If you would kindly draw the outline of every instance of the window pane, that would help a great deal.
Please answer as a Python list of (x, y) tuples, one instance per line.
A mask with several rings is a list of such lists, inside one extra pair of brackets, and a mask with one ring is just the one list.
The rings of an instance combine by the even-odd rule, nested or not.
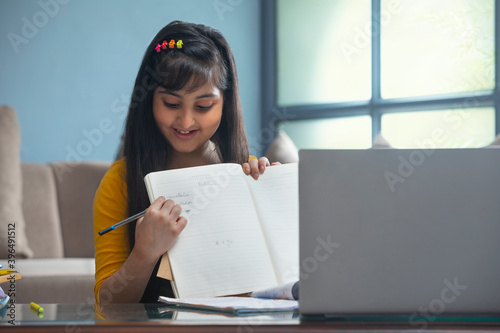
[(389, 143), (395, 148), (404, 148), (408, 149), (432, 147), (439, 148), (469, 148), (482, 147), (490, 144), (495, 139), (495, 115), (494, 108), (470, 108), (468, 109), (460, 109), (404, 113), (390, 114), (386, 114), (382, 116), (382, 134)]
[(279, 128), (285, 131), (299, 149), (365, 149), (371, 147), (371, 120), (370, 116), (358, 116), (360, 117), (338, 118), (332, 119), (312, 120), (290, 121), (280, 123)]
[[(494, 0), (426, 0), (410, 1), (382, 0), (381, 31), (381, 88), (383, 98), (391, 98), (465, 92), (494, 89)], [(384, 13), (384, 8), (393, 8), (392, 12), (387, 9)]]
[(295, 0), (277, 0), (277, 69), (278, 81), (277, 101), (280, 106), (291, 105), (310, 104), (369, 99), (371, 94), (371, 40), (366, 31), (370, 32), (370, 14), (371, 9), (370, 0), (315, 0), (311, 1)]

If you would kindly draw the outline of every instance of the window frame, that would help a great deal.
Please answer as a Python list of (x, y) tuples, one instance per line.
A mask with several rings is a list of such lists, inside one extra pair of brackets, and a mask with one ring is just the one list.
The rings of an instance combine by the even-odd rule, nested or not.
[[(495, 107), (495, 135), (500, 134), (500, 56), (495, 57), (495, 88), (490, 92), (457, 93), (428, 96), (383, 99), (381, 95), (381, 41), (380, 34), (376, 31), (381, 31), (380, 20), (381, 0), (371, 0), (372, 15), (372, 36), (371, 65), (372, 63), (371, 88), (372, 97), (368, 100), (319, 104), (309, 104), (289, 106), (279, 106), (277, 102), (277, 0), (262, 1), (261, 11), (262, 19), (261, 39), (262, 43), (262, 94), (261, 131), (272, 132), (274, 138), (278, 131), (278, 122), (288, 120), (299, 120), (348, 117), (364, 115), (372, 116), (372, 141), (381, 131), (381, 124), (382, 114), (395, 113), (476, 107)], [(500, 55), (500, 0), (495, 0), (494, 5), (495, 24), (494, 26), (495, 54)], [(260, 154), (265, 153), (266, 145), (261, 145), (263, 149)], [(270, 139), (264, 143), (270, 144)]]

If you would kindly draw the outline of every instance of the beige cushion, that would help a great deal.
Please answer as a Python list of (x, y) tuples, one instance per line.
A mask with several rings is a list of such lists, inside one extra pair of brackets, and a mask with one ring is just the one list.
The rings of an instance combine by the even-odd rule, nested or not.
[(0, 258), (8, 258), (8, 226), (11, 222), (15, 224), (15, 242), (13, 250), (15, 251), (15, 258), (28, 258), (33, 256), (33, 252), (28, 245), (28, 240), (25, 231), (25, 223), (22, 208), (22, 184), (20, 158), (20, 130), (15, 111), (11, 107), (0, 106)]
[(498, 135), (497, 135), (495, 139), (489, 146), (500, 146), (500, 134)]
[(372, 148), (376, 149), (381, 148), (392, 148), (392, 147), (389, 143), (383, 136), (380, 132), (374, 139), (373, 142)]
[(289, 163), (298, 162), (298, 150), (297, 148), (291, 139), (284, 131), (280, 131), (275, 139), (271, 144), (265, 154), (271, 163), (274, 162)]
[(92, 207), (95, 193), (103, 176), (111, 164), (107, 162), (89, 162), (73, 163), (64, 162), (51, 164), (55, 177), (55, 183), (57, 190), (59, 209), (59, 213), (64, 246), (64, 257), (94, 257), (93, 211)]
[(95, 274), (95, 258), (39, 258), (35, 259), (21, 259), (16, 262), (17, 269), (22, 273), (22, 279), (29, 277), (46, 277), (77, 276), (82, 276), (89, 275), (93, 277)]
[(61, 230), (54, 177), (51, 166), (44, 164), (38, 164), (22, 163), (23, 190), (23, 211), (27, 227), (26, 232), (30, 246), (34, 253), (34, 258), (60, 258), (64, 256)]

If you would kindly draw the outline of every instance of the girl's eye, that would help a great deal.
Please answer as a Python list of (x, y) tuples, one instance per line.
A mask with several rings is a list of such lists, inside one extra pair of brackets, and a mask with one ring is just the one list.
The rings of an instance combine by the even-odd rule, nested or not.
[(213, 105), (206, 106), (198, 105), (197, 107), (199, 111), (207, 111), (211, 109)]
[(180, 105), (178, 104), (174, 104), (168, 103), (165, 101), (163, 101), (165, 106), (169, 108), (176, 108)]

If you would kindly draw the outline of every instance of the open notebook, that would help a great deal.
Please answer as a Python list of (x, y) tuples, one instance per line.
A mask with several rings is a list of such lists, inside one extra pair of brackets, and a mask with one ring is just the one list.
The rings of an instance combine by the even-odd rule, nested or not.
[(298, 171), (297, 164), (288, 164), (268, 167), (264, 173), (256, 180), (244, 174), (240, 165), (228, 163), (156, 172), (148, 174), (144, 179), (151, 202), (162, 195), (173, 200), (183, 208), (183, 215), (187, 217), (188, 223), (175, 244), (162, 259), (158, 276), (172, 280), (172, 285), (177, 298), (208, 297), (242, 294), (298, 280)]

